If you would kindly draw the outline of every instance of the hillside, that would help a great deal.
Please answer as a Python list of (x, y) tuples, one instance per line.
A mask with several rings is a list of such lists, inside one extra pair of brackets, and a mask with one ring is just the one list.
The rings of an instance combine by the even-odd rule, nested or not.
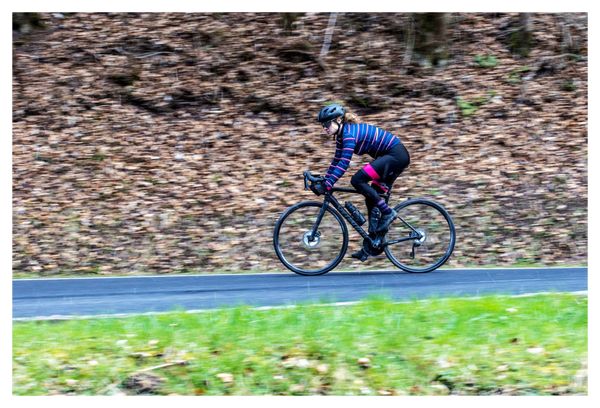
[[(527, 58), (511, 54), (508, 39), (516, 14), (452, 14), (448, 28), (449, 60), (435, 68), (405, 62), (407, 14), (340, 14), (328, 54), (319, 58), (329, 14), (304, 13), (285, 26), (279, 14), (213, 13), (125, 13), (41, 14), (42, 27), (13, 37), (13, 271), (50, 275), (61, 273), (168, 273), (205, 271), (282, 270), (272, 249), (273, 224), (286, 206), (316, 197), (302, 189), (302, 171), (325, 172), (335, 149), (315, 121), (317, 110), (328, 101), (341, 101), (364, 120), (397, 134), (411, 152), (411, 165), (396, 183), (395, 200), (421, 196), (436, 199), (451, 212), (457, 229), (457, 246), (448, 266), (530, 263), (558, 264), (587, 263), (587, 19), (585, 14), (532, 14), (534, 47)], [(392, 267), (384, 257), (362, 264), (348, 258), (338, 268)], [(354, 157), (349, 171), (352, 175), (369, 157)], [(577, 53), (565, 49), (565, 31), (577, 45)], [(360, 245), (358, 234), (352, 233), (351, 250)], [(339, 184), (349, 184), (349, 174)]]

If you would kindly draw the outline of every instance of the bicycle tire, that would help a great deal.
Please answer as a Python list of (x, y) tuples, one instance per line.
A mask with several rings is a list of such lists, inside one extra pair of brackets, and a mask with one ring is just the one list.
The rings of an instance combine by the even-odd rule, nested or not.
[(438, 211), (447, 222), (449, 235), (449, 241), (443, 255), (436, 260), (433, 264), (420, 268), (411, 267), (400, 261), (393, 255), (392, 250), (393, 245), (386, 246), (384, 250), (389, 260), (397, 267), (407, 272), (414, 273), (425, 273), (433, 271), (443, 265), (450, 257), (453, 251), (456, 241), (456, 233), (453, 221), (450, 215), (444, 207), (433, 201), (421, 198), (408, 200), (396, 206), (394, 209), (400, 214), (402, 209), (416, 205), (423, 205), (428, 206)]
[[(297, 274), (307, 276), (311, 276), (322, 275), (332, 270), (341, 262), (345, 255), (348, 247), (348, 243), (349, 239), (347, 226), (342, 217), (335, 209), (328, 205), (325, 211), (331, 214), (340, 226), (342, 243), (338, 255), (334, 258), (332, 262), (328, 263), (325, 267), (313, 269), (307, 269), (299, 266), (290, 261), (283, 252), (280, 243), (281, 242), (280, 235), (282, 228), (289, 217), (296, 212), (304, 208), (310, 207), (314, 207), (319, 211), (324, 204), (313, 201), (307, 201), (296, 204), (288, 208), (280, 217), (275, 224), (273, 235), (273, 243), (276, 255), (285, 267)], [(311, 225), (310, 222), (306, 225)]]

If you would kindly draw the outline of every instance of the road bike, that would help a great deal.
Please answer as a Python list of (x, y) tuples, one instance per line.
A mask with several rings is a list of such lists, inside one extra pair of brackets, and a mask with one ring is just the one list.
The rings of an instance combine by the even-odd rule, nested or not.
[[(306, 201), (295, 204), (284, 211), (275, 224), (273, 235), (274, 249), (279, 260), (290, 270), (301, 275), (322, 275), (334, 269), (343, 259), (348, 248), (349, 236), (345, 220), (363, 237), (363, 248), (370, 256), (377, 256), (384, 252), (389, 260), (397, 267), (407, 272), (416, 273), (430, 272), (442, 266), (450, 257), (454, 248), (456, 237), (454, 224), (450, 215), (439, 203), (423, 198), (409, 199), (398, 204), (394, 208), (398, 215), (386, 231), (376, 233), (376, 225), (370, 225), (367, 232), (361, 226), (365, 221), (365, 217), (350, 202), (343, 206), (333, 193), (342, 192), (362, 195), (353, 188), (334, 187), (329, 191), (325, 192), (323, 202)], [(324, 181), (321, 176), (312, 175), (309, 171), (304, 171), (304, 188), (316, 192), (315, 183)], [(387, 192), (380, 194), (388, 204), (391, 193), (391, 186)], [(370, 224), (374, 224), (377, 220), (371, 220)]]

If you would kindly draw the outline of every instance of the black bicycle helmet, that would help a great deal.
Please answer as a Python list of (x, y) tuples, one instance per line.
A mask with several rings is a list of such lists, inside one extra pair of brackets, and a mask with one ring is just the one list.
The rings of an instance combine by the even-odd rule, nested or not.
[(345, 115), (345, 109), (341, 105), (337, 104), (331, 104), (324, 107), (320, 110), (317, 118), (318, 122), (323, 123), (341, 116)]

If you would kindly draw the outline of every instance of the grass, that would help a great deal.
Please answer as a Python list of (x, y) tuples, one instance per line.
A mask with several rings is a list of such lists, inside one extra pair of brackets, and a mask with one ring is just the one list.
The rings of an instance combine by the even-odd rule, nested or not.
[(471, 100), (466, 100), (460, 97), (456, 98), (457, 105), (461, 112), (461, 116), (470, 116), (476, 113), (479, 108), (489, 102), (493, 98), (497, 95), (496, 91), (492, 90), (488, 90), (485, 96), (480, 96), (475, 98)]
[(479, 55), (479, 54), (474, 57), (475, 64), (476, 63), (479, 67), (484, 68), (492, 68), (497, 66), (498, 62), (495, 56), (491, 55)]
[(262, 310), (241, 307), (192, 314), (183, 312), (122, 318), (19, 322), (13, 323), (13, 393), (17, 395), (48, 395), (61, 394), (94, 395), (134, 394), (183, 395), (314, 395), (438, 395), (517, 394), (522, 395), (587, 394), (587, 382), (574, 380), (587, 358), (587, 297), (563, 294), (522, 297), (489, 296), (471, 299), (452, 298), (394, 303), (385, 299), (372, 299), (349, 306), (300, 305), (296, 307)]

